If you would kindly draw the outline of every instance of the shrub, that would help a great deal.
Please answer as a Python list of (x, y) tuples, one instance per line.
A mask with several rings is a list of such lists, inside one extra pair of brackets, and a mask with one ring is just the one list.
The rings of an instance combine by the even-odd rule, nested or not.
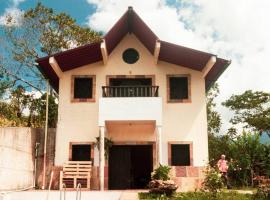
[(267, 186), (266, 185), (258, 187), (257, 191), (254, 195), (253, 199), (256, 200), (269, 200), (270, 198), (270, 186)]
[(159, 167), (155, 169), (151, 176), (152, 179), (149, 184), (150, 193), (153, 193), (159, 195), (172, 196), (172, 194), (176, 191), (178, 187), (174, 182), (173, 180), (170, 180), (170, 175), (169, 175), (171, 168), (168, 166), (164, 165), (160, 165)]
[(169, 166), (163, 165), (160, 164), (160, 166), (154, 170), (154, 171), (151, 176), (152, 180), (161, 180), (166, 181), (170, 179), (169, 173), (170, 173), (171, 168)]
[[(158, 194), (146, 193), (139, 193), (139, 199), (144, 200), (189, 200), (253, 200), (251, 194), (242, 194), (235, 192), (224, 192), (216, 193), (218, 194), (214, 197), (210, 192), (188, 192), (184, 193), (178, 193), (172, 197), (168, 197), (163, 195)], [(268, 200), (266, 199), (257, 199), (260, 200)]]
[(221, 174), (214, 168), (210, 166), (208, 166), (205, 171), (205, 178), (203, 184), (203, 189), (212, 193), (215, 194), (223, 187), (223, 182), (221, 176)]

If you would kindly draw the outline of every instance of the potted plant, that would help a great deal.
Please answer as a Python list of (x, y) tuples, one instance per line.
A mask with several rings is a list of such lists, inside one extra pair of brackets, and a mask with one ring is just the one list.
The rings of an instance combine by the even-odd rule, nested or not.
[(149, 184), (150, 193), (166, 194), (167, 196), (171, 196), (177, 189), (178, 187), (173, 180), (170, 180), (170, 172), (171, 168), (169, 166), (163, 165), (160, 164), (159, 167), (154, 170), (151, 175), (151, 179), (152, 179)]

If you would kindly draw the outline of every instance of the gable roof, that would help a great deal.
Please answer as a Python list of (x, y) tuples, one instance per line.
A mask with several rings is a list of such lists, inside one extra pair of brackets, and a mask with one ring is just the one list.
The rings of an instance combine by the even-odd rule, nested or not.
[[(160, 51), (158, 56), (158, 60), (178, 65), (199, 71), (202, 71), (212, 56), (216, 56), (216, 62), (214, 65), (206, 75), (205, 84), (207, 91), (223, 72), (230, 64), (230, 61), (219, 58), (215, 55), (208, 53), (185, 47), (160, 40), (130, 6), (129, 8), (124, 14), (108, 32), (103, 38), (106, 44), (106, 48), (109, 55), (126, 34), (133, 33), (148, 50), (154, 56), (155, 46), (158, 40), (160, 43)], [(54, 57), (63, 72), (80, 67), (87, 64), (91, 64), (100, 61), (102, 61), (101, 42), (97, 42), (89, 44), (65, 51), (41, 58), (37, 59), (38, 67), (45, 77), (49, 79), (52, 86), (58, 93), (59, 83), (59, 78), (49, 63), (49, 58)]]

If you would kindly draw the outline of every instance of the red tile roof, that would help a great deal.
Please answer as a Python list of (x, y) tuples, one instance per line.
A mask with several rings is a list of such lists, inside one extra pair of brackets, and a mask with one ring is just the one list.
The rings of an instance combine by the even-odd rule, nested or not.
[[(101, 42), (96, 42), (52, 55), (38, 59), (37, 60), (41, 72), (49, 79), (51, 84), (56, 91), (58, 91), (59, 83), (59, 79), (49, 63), (49, 57), (54, 56), (62, 71), (66, 71), (88, 64), (94, 63), (102, 60), (102, 56), (100, 46)], [(124, 14), (103, 38), (105, 41), (108, 54), (110, 54), (126, 34), (133, 33), (150, 52), (154, 54), (156, 41), (159, 41), (159, 39), (130, 6), (129, 9)], [(159, 56), (159, 60), (189, 68), (199, 71), (202, 71), (206, 64), (213, 54), (208, 53), (170, 43), (164, 41), (160, 41), (161, 45)], [(217, 61), (215, 64), (205, 77), (206, 89), (208, 89), (214, 83), (231, 62), (217, 57)]]

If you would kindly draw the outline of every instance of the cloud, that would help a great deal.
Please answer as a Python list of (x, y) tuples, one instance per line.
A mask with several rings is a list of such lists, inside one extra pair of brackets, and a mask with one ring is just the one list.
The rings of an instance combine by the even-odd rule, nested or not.
[(270, 28), (268, 20), (270, 17), (269, 9), (270, 5), (270, 0), (262, 0), (258, 1), (250, 0), (218, 0), (177, 0), (172, 4), (162, 0), (128, 0), (124, 1), (120, 0), (86, 0), (96, 7), (96, 12), (92, 14), (87, 18), (87, 22), (90, 27), (100, 31), (108, 31), (127, 9), (128, 6), (133, 6), (134, 9), (146, 23), (161, 39), (178, 44), (210, 52), (225, 58), (233, 60), (231, 65), (218, 80), (221, 93), (217, 100), (218, 104), (218, 110), (221, 112), (223, 120), (223, 132), (230, 126), (229, 121), (232, 113), (220, 105), (221, 102), (227, 99), (233, 94), (239, 94), (248, 89), (270, 91), (270, 83), (269, 79), (270, 69), (268, 62), (270, 51)]
[(20, 24), (22, 16), (23, 16), (23, 11), (22, 11), (17, 8), (7, 8), (6, 10), (5, 8), (5, 13), (1, 16), (0, 17), (0, 25), (12, 26), (16, 26)]
[(20, 24), (22, 16), (23, 16), (23, 11), (19, 9), (18, 8), (19, 4), (25, 1), (26, 0), (11, 0), (10, 3), (11, 3), (10, 7), (6, 8), (3, 15), (0, 16), (0, 25), (17, 26)]

